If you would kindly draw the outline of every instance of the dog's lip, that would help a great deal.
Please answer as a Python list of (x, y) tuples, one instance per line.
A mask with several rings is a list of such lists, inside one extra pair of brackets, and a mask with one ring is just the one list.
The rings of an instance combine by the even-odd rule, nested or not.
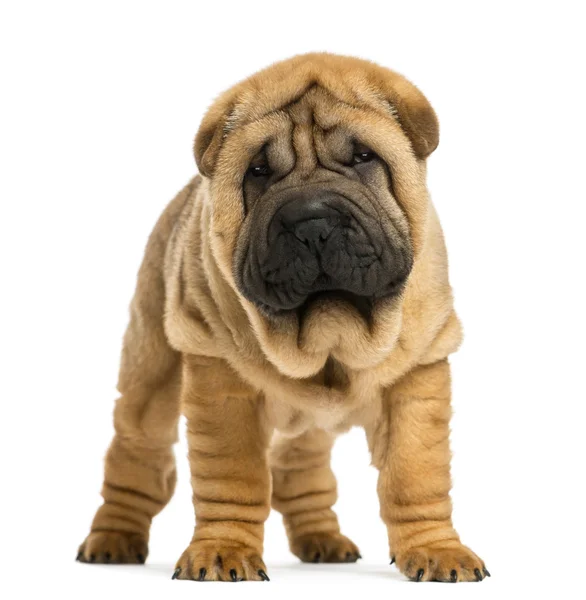
[(350, 304), (357, 307), (361, 305), (370, 304), (374, 302), (373, 298), (359, 295), (349, 291), (340, 289), (317, 291), (310, 294), (295, 306), (284, 308), (277, 307), (256, 300), (254, 303), (265, 312), (271, 316), (276, 317), (296, 313), (300, 316), (304, 315), (311, 309), (317, 306), (331, 304), (331, 305)]
[(387, 288), (384, 293), (379, 296), (366, 296), (342, 288), (318, 290), (310, 293), (296, 305), (284, 308), (265, 303), (256, 299), (251, 301), (267, 315), (275, 318), (295, 313), (301, 320), (311, 311), (317, 308), (319, 310), (329, 307), (333, 308), (351, 304), (368, 322), (377, 302), (400, 294), (406, 283), (406, 279), (391, 283)]
[(310, 294), (307, 297), (300, 306), (307, 304), (323, 303), (328, 302), (348, 302), (352, 303), (366, 301), (371, 302), (375, 299), (370, 296), (362, 296), (353, 292), (343, 289), (333, 289), (329, 290), (316, 291)]

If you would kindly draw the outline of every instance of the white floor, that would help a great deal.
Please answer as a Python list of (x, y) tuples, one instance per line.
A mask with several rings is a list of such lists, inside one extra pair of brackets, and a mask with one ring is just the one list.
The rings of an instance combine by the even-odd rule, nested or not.
[[(445, 584), (431, 583), (415, 583), (405, 580), (397, 570), (381, 561), (364, 560), (355, 565), (305, 565), (292, 560), (274, 562), (267, 557), (271, 579), (269, 583), (202, 583), (187, 581), (171, 581), (172, 562), (155, 562), (142, 566), (109, 566), (77, 564), (71, 561), (60, 566), (59, 572), (41, 580), (32, 576), (17, 582), (23, 592), (37, 589), (39, 598), (41, 590), (58, 592), (61, 597), (106, 598), (128, 598), (155, 599), (211, 597), (272, 598), (296, 594), (313, 593), (339, 594), (344, 593), (388, 596), (398, 598), (468, 598), (527, 597), (528, 593), (541, 596), (548, 588), (559, 593), (560, 588), (545, 581), (537, 569), (528, 573), (498, 572), (491, 578), (480, 583)], [(569, 584), (567, 580), (560, 579), (560, 585)]]

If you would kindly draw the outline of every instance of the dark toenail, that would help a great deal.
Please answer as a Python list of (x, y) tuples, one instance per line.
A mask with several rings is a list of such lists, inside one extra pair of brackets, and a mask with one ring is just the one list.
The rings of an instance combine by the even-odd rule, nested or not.
[(232, 581), (236, 582), (238, 580), (237, 573), (235, 569), (231, 569), (229, 573), (230, 573), (230, 578), (231, 576)]
[(424, 568), (423, 570), (422, 568), (418, 570), (416, 577), (416, 581), (418, 581), (418, 582), (422, 580), (424, 573)]
[(91, 562), (94, 562), (96, 558), (95, 554), (91, 554), (89, 558), (90, 563)]
[(259, 571), (258, 569), (258, 574), (264, 582), (265, 581), (270, 581), (269, 577), (268, 576), (264, 570), (260, 569)]
[(477, 567), (474, 571), (474, 573), (476, 576), (477, 581), (481, 581), (483, 578), (483, 577), (479, 569)]
[(317, 552), (314, 557), (313, 561), (314, 563), (318, 563), (319, 562), (321, 557), (321, 553), (319, 552)]
[(204, 580), (207, 573), (207, 571), (205, 568), (201, 568), (199, 572), (199, 576), (198, 580), (201, 581), (203, 581)]
[(356, 553), (356, 558), (358, 559), (362, 559), (362, 555), (360, 553)]
[(177, 567), (172, 576), (172, 580), (178, 579), (177, 578), (181, 572), (181, 567)]
[(487, 577), (491, 577), (491, 576), (490, 572), (485, 568), (487, 567), (483, 567), (483, 571), (485, 576)]
[(81, 561), (83, 557), (83, 552), (81, 551), (79, 552), (78, 553), (76, 557), (76, 561)]
[(393, 565), (395, 562), (395, 557), (393, 556), (392, 558), (391, 556), (391, 560), (390, 565)]
[(140, 554), (137, 554), (137, 560), (139, 564), (144, 564), (145, 562), (145, 557), (142, 553), (138, 553)]
[(105, 561), (108, 562), (111, 560), (111, 556), (112, 557), (110, 552), (106, 552), (104, 555)]
[(457, 572), (456, 570), (452, 570), (450, 574), (450, 578), (451, 582), (457, 582), (458, 576)]

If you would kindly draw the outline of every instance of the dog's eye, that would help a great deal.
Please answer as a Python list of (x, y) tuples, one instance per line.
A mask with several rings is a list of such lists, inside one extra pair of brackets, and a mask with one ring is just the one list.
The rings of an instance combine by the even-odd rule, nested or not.
[(376, 156), (374, 152), (370, 151), (364, 151), (362, 152), (358, 152), (353, 154), (353, 164), (363, 163), (372, 161)]
[(267, 164), (260, 164), (262, 165), (251, 166), (248, 171), (253, 177), (266, 177), (270, 176), (272, 172)]

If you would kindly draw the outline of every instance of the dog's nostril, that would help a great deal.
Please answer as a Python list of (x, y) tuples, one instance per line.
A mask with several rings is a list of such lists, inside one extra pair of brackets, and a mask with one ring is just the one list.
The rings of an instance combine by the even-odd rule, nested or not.
[(322, 218), (315, 218), (297, 222), (294, 226), (293, 231), (295, 236), (301, 241), (309, 245), (317, 245), (326, 240), (334, 229), (334, 225), (330, 219)]

